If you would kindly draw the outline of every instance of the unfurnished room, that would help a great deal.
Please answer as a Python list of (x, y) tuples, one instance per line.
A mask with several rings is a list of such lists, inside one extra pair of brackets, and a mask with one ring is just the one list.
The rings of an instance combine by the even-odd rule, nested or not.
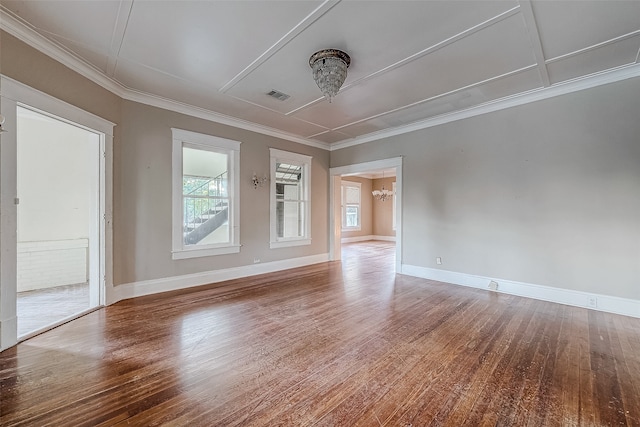
[(244, 0), (78, 0), (0, 0), (0, 426), (640, 426), (640, 0)]

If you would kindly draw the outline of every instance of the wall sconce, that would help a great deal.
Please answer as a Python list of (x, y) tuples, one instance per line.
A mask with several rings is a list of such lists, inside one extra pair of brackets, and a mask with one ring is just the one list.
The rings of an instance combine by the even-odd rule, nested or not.
[(5, 118), (4, 116), (0, 114), (0, 133), (5, 132), (7, 131), (3, 128), (4, 121), (5, 123)]
[(261, 188), (268, 180), (267, 176), (266, 175), (262, 175), (264, 176), (260, 178), (259, 179), (256, 173), (254, 171), (252, 178), (252, 183), (254, 187), (254, 189), (257, 189), (259, 185)]

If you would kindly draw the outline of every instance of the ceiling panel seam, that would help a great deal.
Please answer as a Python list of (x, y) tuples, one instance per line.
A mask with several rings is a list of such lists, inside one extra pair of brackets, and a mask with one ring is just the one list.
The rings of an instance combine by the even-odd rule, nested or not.
[(629, 33), (607, 40), (603, 42), (592, 45), (578, 50), (554, 57), (546, 60), (546, 64), (549, 64), (569, 58), (575, 56), (612, 44), (640, 35), (640, 29)]
[(551, 85), (543, 50), (535, 17), (530, 0), (520, 0), (520, 5), (522, 10), (522, 14), (529, 36), (537, 63), (540, 76), (544, 86), (547, 87)]
[(296, 37), (317, 20), (338, 4), (342, 0), (325, 0), (324, 2), (290, 30), (274, 44), (264, 52), (250, 64), (228, 82), (219, 89), (220, 93), (225, 93), (249, 75), (272, 56), (285, 46)]
[[(472, 35), (482, 30), (490, 27), (508, 18), (517, 14), (520, 10), (520, 6), (516, 6), (479, 24), (478, 24), (422, 50), (394, 63), (363, 77), (346, 84), (340, 89), (340, 92), (346, 91), (353, 87), (393, 70), (399, 68), (425, 56)], [(322, 101), (325, 98), (321, 97), (304, 105), (288, 112), (284, 115), (290, 115), (309, 107), (318, 102)]]
[(108, 57), (106, 74), (113, 79), (117, 67), (120, 53), (133, 8), (133, 0), (122, 0), (119, 5), (118, 12), (113, 30), (109, 53)]
[(435, 96), (418, 101), (390, 110), (380, 113), (343, 125), (333, 128), (332, 131), (337, 131), (344, 128), (386, 115), (393, 113), (441, 98), (452, 95), (490, 83), (528, 71), (538, 68), (536, 63), (528, 66), (497, 76), (459, 88), (451, 91), (436, 95)]
[[(256, 103), (233, 95), (226, 95), (239, 101), (244, 102), (249, 104), (282, 116), (283, 113), (265, 106)], [(325, 130), (322, 132), (323, 133), (331, 130), (331, 128), (300, 118), (296, 117), (291, 117), (301, 122), (302, 122), (316, 126)]]
[(68, 51), (39, 33), (30, 25), (6, 10), (4, 6), (0, 4), (0, 29), (6, 31), (23, 42), (71, 69), (91, 81), (123, 99), (161, 108), (226, 125), (233, 126), (238, 128), (284, 139), (306, 145), (328, 150), (330, 145), (323, 142), (310, 140), (272, 128), (221, 114), (213, 111), (147, 93), (129, 88), (114, 80)]

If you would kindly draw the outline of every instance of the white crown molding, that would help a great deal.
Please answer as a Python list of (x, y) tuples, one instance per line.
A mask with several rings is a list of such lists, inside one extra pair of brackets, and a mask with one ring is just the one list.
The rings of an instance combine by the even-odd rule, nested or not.
[(4, 6), (0, 5), (0, 28), (15, 37), (71, 69), (107, 90), (124, 99), (188, 115), (210, 121), (258, 133), (283, 139), (326, 150), (330, 150), (330, 144), (319, 141), (311, 140), (266, 126), (246, 121), (188, 104), (138, 91), (129, 88), (110, 78), (69, 51), (40, 34), (36, 30), (7, 11)]
[(242, 129), (258, 133), (265, 135), (287, 140), (309, 146), (326, 150), (330, 149), (329, 144), (318, 141), (310, 140), (266, 126), (214, 112), (206, 109), (183, 103), (173, 100), (137, 91), (128, 88), (127, 91), (122, 97), (124, 99), (171, 111)]
[(220, 282), (274, 272), (325, 262), (329, 261), (329, 255), (325, 253), (310, 256), (287, 259), (265, 263), (248, 265), (243, 266), (177, 276), (135, 282), (114, 286), (113, 291), (106, 303), (109, 305), (125, 299), (165, 292), (218, 283)]
[[(403, 274), (441, 282), (487, 290), (489, 282), (493, 281), (498, 284), (497, 292), (567, 305), (640, 318), (640, 300), (636, 300), (606, 295), (589, 293), (581, 291), (551, 287), (527, 283), (449, 271), (403, 264), (401, 270)], [(590, 300), (596, 304), (589, 304)]]
[(346, 141), (332, 144), (330, 149), (333, 151), (403, 134), (436, 126), (480, 115), (542, 100), (583, 90), (640, 76), (640, 64), (635, 63), (591, 75), (556, 84), (546, 88), (540, 88), (528, 91), (515, 95), (502, 98), (462, 110), (437, 116), (408, 125), (372, 133)]
[[(210, 121), (330, 151), (334, 151), (447, 123), (578, 91), (606, 84), (640, 76), (640, 50), (635, 63), (543, 88), (533, 90), (481, 104), (467, 109), (441, 115), (406, 125), (371, 133), (336, 143), (331, 144), (291, 134), (277, 129), (232, 117), (202, 108), (131, 89), (110, 78), (73, 54), (40, 34), (29, 25), (13, 15), (4, 6), (0, 5), (0, 28), (116, 95), (124, 99), (188, 115)], [(520, 7), (505, 12), (505, 16), (510, 16), (518, 11)], [(330, 9), (334, 2), (328, 1), (322, 5)], [(621, 37), (630, 37), (638, 32), (634, 32)], [(547, 63), (560, 59), (551, 58)]]
[(87, 63), (65, 48), (40, 34), (31, 26), (8, 11), (4, 6), (0, 5), (0, 28), (39, 51), (59, 62), (97, 84), (115, 94), (122, 97), (126, 90), (126, 88), (117, 82), (111, 79), (92, 66)]

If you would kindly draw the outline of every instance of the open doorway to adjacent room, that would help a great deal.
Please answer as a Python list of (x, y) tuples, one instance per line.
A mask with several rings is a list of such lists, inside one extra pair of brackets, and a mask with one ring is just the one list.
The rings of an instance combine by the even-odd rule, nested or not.
[(341, 167), (331, 169), (332, 185), (332, 207), (331, 260), (343, 260), (343, 268), (348, 268), (351, 263), (357, 264), (358, 259), (376, 257), (382, 271), (400, 272), (401, 224), (401, 158), (390, 159)]
[(100, 305), (102, 291), (100, 276), (102, 257), (100, 238), (101, 213), (100, 204), (100, 166), (101, 138), (99, 133), (29, 108), (17, 107), (17, 312), (18, 338), (23, 339), (75, 317)]
[(396, 217), (396, 200), (395, 193), (396, 185), (395, 168), (341, 175), (341, 258), (345, 266), (361, 258), (369, 258), (374, 257), (379, 261), (375, 264), (386, 270), (394, 271), (395, 261)]

